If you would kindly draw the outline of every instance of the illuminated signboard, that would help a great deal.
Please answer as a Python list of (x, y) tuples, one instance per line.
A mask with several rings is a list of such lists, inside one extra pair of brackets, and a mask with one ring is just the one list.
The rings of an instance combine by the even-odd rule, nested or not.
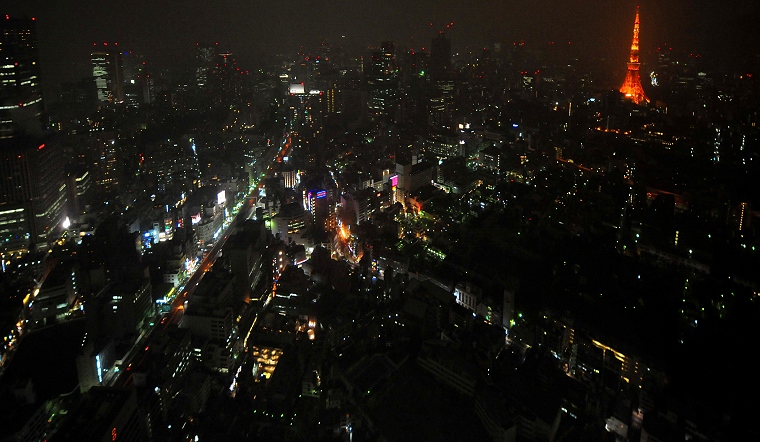
[(321, 198), (325, 198), (326, 196), (326, 192), (325, 190), (321, 190), (316, 193), (316, 198), (320, 199)]
[(198, 224), (201, 220), (201, 213), (199, 212), (196, 214), (191, 216), (191, 219), (192, 225)]
[(395, 175), (390, 178), (391, 184), (392, 187), (394, 188), (398, 187), (398, 175)]
[(217, 204), (221, 205), (225, 203), (226, 201), (226, 194), (224, 190), (223, 190), (217, 194)]
[(289, 93), (292, 94), (303, 94), (305, 93), (305, 89), (304, 84), (300, 83), (295, 83), (297, 84), (290, 84), (289, 89)]

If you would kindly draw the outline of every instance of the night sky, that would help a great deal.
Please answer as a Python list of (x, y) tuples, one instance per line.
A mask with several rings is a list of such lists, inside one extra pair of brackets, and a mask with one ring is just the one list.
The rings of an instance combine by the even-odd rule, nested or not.
[(760, 2), (749, 0), (639, 0), (373, 0), (286, 0), (272, 1), (250, 0), (3, 0), (2, 12), (36, 17), (44, 81), (48, 83), (75, 80), (88, 75), (89, 52), (94, 42), (117, 41), (122, 48), (146, 55), (156, 67), (180, 66), (189, 62), (196, 42), (219, 42), (220, 46), (235, 53), (241, 67), (252, 69), (262, 66), (271, 54), (304, 48), (308, 52), (324, 39), (343, 46), (350, 52), (387, 40), (416, 49), (428, 45), (436, 30), (453, 21), (454, 25), (448, 32), (454, 50), (459, 51), (500, 42), (509, 43), (519, 39), (534, 44), (551, 41), (571, 41), (591, 57), (605, 56), (626, 61), (636, 4), (642, 7), (642, 61), (646, 62), (646, 55), (664, 43), (689, 51), (757, 50), (760, 39)]

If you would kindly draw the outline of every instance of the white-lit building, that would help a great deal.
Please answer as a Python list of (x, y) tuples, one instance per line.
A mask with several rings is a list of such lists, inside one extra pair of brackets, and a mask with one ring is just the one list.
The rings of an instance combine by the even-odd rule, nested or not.
[(475, 287), (468, 283), (461, 283), (456, 285), (453, 293), (457, 303), (474, 312), (476, 311), (480, 295), (480, 291), (479, 288)]
[(221, 233), (224, 220), (226, 203), (226, 192), (215, 186), (208, 186), (197, 190), (189, 196), (186, 203), (183, 207), (183, 214), (184, 218), (190, 218), (192, 226), (196, 231), (198, 242), (203, 245), (209, 244), (215, 242)]
[(118, 43), (110, 43), (104, 42), (102, 45), (94, 44), (94, 49), (91, 54), (92, 74), (95, 81), (97, 93), (97, 100), (100, 102), (119, 102), (124, 100), (124, 95), (123, 82), (124, 78), (123, 69), (122, 52), (118, 47)]
[(466, 155), (465, 145), (465, 141), (455, 136), (452, 136), (440, 134), (434, 134), (423, 140), (423, 151), (436, 157), (443, 158), (461, 157)]

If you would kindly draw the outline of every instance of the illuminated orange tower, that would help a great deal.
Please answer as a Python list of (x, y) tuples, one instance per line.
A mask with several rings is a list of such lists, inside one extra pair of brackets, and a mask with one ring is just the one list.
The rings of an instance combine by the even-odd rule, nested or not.
[(632, 100), (635, 104), (648, 103), (649, 101), (642, 87), (640, 78), (639, 45), (639, 28), (640, 24), (639, 15), (639, 8), (638, 5), (635, 19), (632, 44), (631, 46), (630, 55), (626, 77), (620, 91), (626, 98)]

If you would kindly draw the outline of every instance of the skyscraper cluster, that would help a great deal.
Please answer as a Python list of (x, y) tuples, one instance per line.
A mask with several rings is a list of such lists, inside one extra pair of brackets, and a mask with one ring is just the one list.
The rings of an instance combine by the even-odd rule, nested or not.
[[(62, 86), (58, 103), (42, 99), (35, 21), (0, 15), (0, 420), (0, 442), (7, 440), (463, 440), (706, 441), (753, 440), (752, 371), (742, 344), (758, 338), (760, 242), (758, 202), (747, 178), (760, 174), (760, 64), (722, 79), (726, 67), (703, 64), (701, 57), (662, 50), (655, 66), (640, 43), (637, 11), (624, 84), (622, 68), (603, 85), (569, 42), (500, 42), (465, 50), (445, 29), (433, 31), (423, 47), (385, 39), (348, 58), (337, 42), (312, 41), (249, 72), (238, 65), (246, 52), (212, 43), (187, 44), (186, 62), (155, 71), (146, 58), (114, 42), (85, 40), (79, 60), (85, 78)], [(171, 55), (148, 39), (164, 63)], [(724, 349), (715, 357), (705, 356), (706, 347)], [(652, 73), (642, 86), (640, 69)]]
[(101, 104), (108, 103), (119, 103), (124, 102), (130, 106), (137, 107), (151, 102), (153, 98), (153, 84), (150, 75), (147, 71), (147, 62), (131, 51), (124, 51), (118, 47), (118, 43), (103, 42), (102, 44), (94, 43), (91, 55), (92, 78), (94, 79), (97, 102)]
[(44, 130), (42, 94), (40, 84), (40, 70), (34, 19), (18, 18), (6, 15), (0, 22), (0, 248), (3, 254), (23, 253), (33, 246), (44, 249), (49, 235), (54, 232), (63, 220), (66, 207), (66, 197), (60, 149), (55, 139)]

